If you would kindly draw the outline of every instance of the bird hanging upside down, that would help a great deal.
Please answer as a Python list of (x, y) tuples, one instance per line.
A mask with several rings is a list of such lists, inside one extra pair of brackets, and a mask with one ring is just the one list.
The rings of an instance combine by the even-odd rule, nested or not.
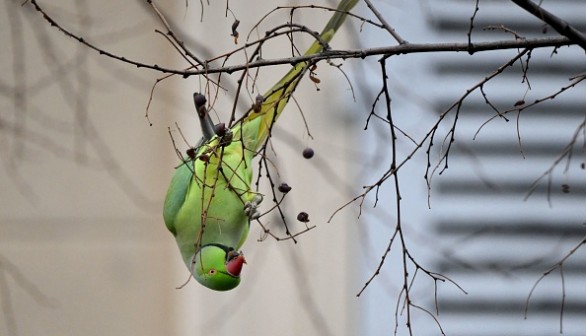
[[(229, 129), (223, 124), (214, 125), (207, 110), (205, 97), (198, 93), (194, 94), (194, 101), (201, 124), (203, 138), (176, 170), (169, 187), (164, 204), (163, 217), (168, 230), (174, 235), (184, 262), (190, 272), (197, 281), (208, 288), (221, 291), (233, 289), (240, 283), (240, 275), (245, 259), (240, 249), (247, 237), (251, 221), (259, 217), (257, 208), (263, 197), (252, 189), (252, 159), (266, 141), (273, 124), (279, 117), (300, 80), (311, 64), (307, 62), (300, 62), (263, 96), (259, 98), (243, 119)], [(311, 55), (321, 52), (331, 40), (343, 22), (348, 12), (359, 0), (342, 0), (318, 39), (310, 47), (304, 55)]]

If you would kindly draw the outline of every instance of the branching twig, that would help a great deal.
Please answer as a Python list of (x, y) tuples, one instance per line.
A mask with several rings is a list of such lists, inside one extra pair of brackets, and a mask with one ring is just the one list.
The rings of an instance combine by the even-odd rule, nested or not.
[(586, 35), (582, 33), (578, 30), (562, 19), (529, 0), (511, 0), (517, 5), (535, 16), (539, 19), (553, 27), (557, 32), (573, 41), (575, 43), (579, 45), (586, 51)]
[[(430, 141), (427, 152), (428, 160), (426, 171), (424, 176), (428, 185), (428, 191), (431, 191), (431, 180), (435, 172), (443, 161), (444, 165), (440, 173), (447, 169), (448, 165), (448, 158), (450, 150), (455, 138), (455, 133), (456, 123), (464, 100), (473, 92), (482, 88), (486, 83), (502, 73), (506, 69), (519, 60), (531, 50), (529, 49), (525, 49), (517, 54), (517, 55), (502, 65), (481, 81), (467, 90), (465, 94), (461, 96), (458, 100), (442, 113), (436, 124), (432, 128), (430, 132), (428, 133)], [(450, 111), (455, 110), (455, 115), (453, 123), (448, 133), (449, 139), (447, 148), (440, 153), (440, 159), (430, 174), (431, 161), (430, 156), (434, 138), (440, 124)], [(502, 113), (496, 115), (501, 117)]]
[(479, 10), (479, 0), (476, 0), (475, 4), (475, 8), (473, 13), (471, 17), (470, 18), (470, 23), (469, 28), (467, 34), (468, 44), (472, 49), (472, 33), (474, 26), (474, 21), (477, 14)]
[[(168, 22), (156, 5), (152, 0), (145, 0), (151, 7), (154, 12), (166, 29), (166, 31), (164, 35), (169, 37), (172, 42), (174, 42), (174, 47), (178, 47), (183, 52), (182, 56), (186, 56), (191, 58), (199, 64), (200, 66), (205, 67), (205, 63), (201, 60), (188, 49), (185, 47), (185, 43), (181, 40), (171, 28)], [(186, 59), (189, 63), (193, 65), (190, 60)]]
[[(117, 55), (101, 48), (89, 42), (82, 37), (71, 32), (56, 21), (38, 4), (36, 0), (29, 1), (49, 24), (75, 40), (100, 54), (131, 65), (164, 73), (181, 75), (185, 77), (218, 73), (225, 73), (230, 74), (234, 72), (273, 65), (294, 64), (310, 61), (318, 61), (328, 59), (337, 59), (360, 58), (379, 55), (392, 55), (435, 52), (477, 52), (493, 50), (528, 48), (556, 47), (576, 44), (576, 42), (568, 38), (544, 38), (513, 41), (479, 42), (471, 46), (467, 43), (431, 43), (419, 44), (407, 43), (398, 45), (355, 50), (328, 50), (316, 55), (309, 55), (269, 60), (261, 59), (241, 65), (223, 66), (214, 68), (209, 66), (209, 60), (203, 64), (207, 67), (197, 70), (190, 69), (184, 70), (165, 67), (154, 64), (148, 64)], [(224, 58), (238, 51), (266, 41), (266, 37), (249, 43), (244, 46), (233, 51), (227, 55), (218, 56)], [(306, 29), (301, 29), (309, 34), (314, 32)], [(290, 29), (282, 34), (291, 34)]]
[(525, 309), (524, 313), (525, 319), (527, 319), (529, 306), (529, 302), (533, 293), (541, 281), (555, 270), (559, 268), (562, 285), (562, 302), (560, 310), (560, 333), (563, 333), (563, 317), (566, 293), (565, 292), (565, 282), (563, 270), (563, 266), (566, 261), (579, 249), (586, 244), (586, 236), (581, 241), (564, 256), (560, 261), (555, 264), (542, 274), (532, 287), (527, 297), (525, 304)]
[(555, 168), (567, 157), (568, 163), (571, 158), (573, 149), (580, 135), (586, 128), (586, 119), (580, 124), (579, 124), (570, 141), (562, 151), (558, 157), (546, 171), (536, 180), (532, 184), (529, 191), (524, 199), (527, 200), (531, 196), (536, 189), (540, 182), (546, 177), (548, 178), (547, 184), (548, 196), (548, 201), (551, 206), (551, 201), (550, 197), (552, 185), (552, 173)]
[[(440, 274), (428, 270), (421, 265), (411, 254), (408, 248), (402, 225), (402, 221), (401, 202), (402, 198), (400, 190), (398, 173), (399, 169), (398, 163), (404, 164), (408, 159), (399, 162), (397, 155), (397, 141), (396, 128), (392, 116), (390, 95), (387, 83), (386, 57), (380, 60), (381, 68), (381, 73), (383, 82), (381, 92), (376, 96), (375, 103), (383, 95), (385, 99), (386, 120), (391, 138), (391, 160), (390, 167), (384, 178), (393, 177), (394, 190), (395, 200), (396, 222), (394, 231), (389, 240), (386, 247), (376, 268), (357, 295), (360, 296), (370, 284), (380, 273), (391, 250), (393, 244), (400, 244), (401, 248), (402, 262), (403, 284), (400, 292), (395, 310), (395, 334), (397, 333), (399, 309), (404, 309), (406, 314), (405, 323), (410, 335), (413, 335), (412, 322), (412, 308), (422, 309), (435, 319), (443, 335), (443, 331), (436, 317), (428, 311), (413, 303), (411, 295), (412, 287), (419, 269), (433, 279), (435, 283), (447, 280), (466, 293), (462, 288), (450, 279)], [(366, 192), (354, 199), (362, 198), (361, 206), (367, 194), (375, 188), (378, 195), (378, 189), (384, 181), (382, 178), (376, 183), (368, 187)], [(415, 267), (414, 275), (410, 275), (409, 271), (411, 266)], [(340, 207), (332, 216), (342, 209)], [(373, 110), (374, 113), (375, 104), (373, 104)], [(416, 150), (420, 148), (422, 146), (417, 146)], [(411, 157), (412, 153), (407, 157)]]
[(381, 23), (385, 29), (386, 30), (390, 33), (393, 38), (401, 45), (402, 45), (409, 43), (403, 39), (396, 31), (393, 27), (390, 26), (384, 17), (372, 3), (370, 0), (364, 0), (368, 7)]

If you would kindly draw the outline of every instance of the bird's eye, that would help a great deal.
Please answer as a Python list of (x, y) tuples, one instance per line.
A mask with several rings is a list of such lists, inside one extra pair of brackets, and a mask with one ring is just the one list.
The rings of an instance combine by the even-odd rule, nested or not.
[(208, 275), (214, 275), (216, 274), (216, 270), (212, 268), (212, 270), (211, 268), (208, 272)]

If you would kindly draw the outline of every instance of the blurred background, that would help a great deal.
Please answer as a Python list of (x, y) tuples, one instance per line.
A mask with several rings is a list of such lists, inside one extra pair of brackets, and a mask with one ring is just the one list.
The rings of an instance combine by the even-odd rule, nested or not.
[[(331, 214), (363, 191), (363, 186), (375, 183), (391, 164), (389, 125), (374, 118), (364, 127), (382, 82), (378, 58), (343, 61), (343, 72), (322, 62), (316, 71), (321, 84), (303, 81), (272, 135), (272, 161), (279, 173), (276, 179), (294, 187), (284, 205), (287, 221), (297, 232), (305, 227), (294, 219), (300, 211), (308, 212), (316, 228), (298, 237), (297, 243), (266, 238), (255, 223), (243, 249), (248, 260), (240, 287), (227, 293), (212, 292), (189, 280), (173, 238), (162, 221), (162, 202), (177, 162), (170, 133), (182, 151), (188, 147), (177, 133), (179, 128), (192, 146), (201, 137), (191, 94), (206, 87), (202, 79), (173, 77), (159, 81), (162, 74), (124, 64), (94, 52), (50, 26), (30, 3), (4, 0), (0, 23), (0, 189), (0, 335), (192, 335), (196, 334), (315, 335), (361, 335), (408, 334), (401, 301), (404, 274), (401, 244), (395, 242), (380, 273), (358, 298), (357, 294), (379, 265), (396, 225), (394, 184), (390, 180), (359, 207), (358, 203)], [(484, 123), (496, 114), (481, 94), (473, 94), (465, 101), (459, 114), (455, 144), (449, 156), (449, 170), (435, 173), (429, 188), (424, 178), (427, 160), (423, 150), (399, 172), (402, 201), (402, 225), (408, 250), (422, 268), (444, 274), (457, 283), (437, 282), (408, 262), (412, 302), (435, 314), (437, 298), (441, 328), (425, 310), (412, 308), (411, 324), (416, 335), (517, 335), (584, 334), (586, 309), (584, 250), (579, 250), (538, 284), (528, 302), (533, 285), (586, 236), (584, 132), (577, 127), (586, 119), (585, 90), (580, 84), (553, 99), (521, 113)], [(441, 114), (470, 88), (518, 53), (512, 50), (474, 54), (413, 54), (391, 57), (387, 62), (394, 120), (404, 133), (420, 140)], [(164, 29), (148, 5), (141, 1), (61, 1), (39, 2), (54, 20), (105, 50), (140, 62), (182, 69), (186, 63), (156, 29)], [(554, 94), (586, 69), (583, 52), (577, 46), (533, 51), (526, 82), (519, 62), (484, 87), (485, 94), (498, 109), (507, 110), (520, 100), (528, 102)], [(391, 25), (409, 42), (465, 42), (475, 4), (456, 0), (374, 2)], [(191, 51), (206, 59), (226, 53), (236, 47), (230, 34), (234, 17), (226, 11), (226, 3), (168, 2), (157, 4)], [(556, 36), (555, 32), (508, 1), (481, 2), (472, 36), (473, 42), (514, 38), (496, 27), (504, 25), (527, 37)], [(335, 49), (355, 49), (394, 44), (384, 32), (350, 19), (331, 45)], [(240, 47), (251, 29), (276, 3), (229, 2), (229, 8), (240, 21)], [(585, 32), (583, 1), (562, 0), (543, 5)], [(225, 76), (214, 109), (216, 121), (228, 120), (238, 76)], [(319, 31), (331, 13), (310, 9), (295, 11), (295, 21)], [(258, 89), (263, 93), (288, 70), (288, 66), (266, 68), (259, 74)], [(450, 133), (454, 112), (441, 126), (431, 157), (432, 168), (438, 162), (442, 137)], [(577, 133), (577, 145), (570, 148), (571, 160), (562, 159), (527, 198), (534, 182), (553, 165)], [(269, 15), (257, 34), (290, 20), (288, 9)], [(262, 54), (267, 59), (290, 55), (290, 43), (284, 39)], [(399, 136), (397, 154), (404, 159), (415, 147), (406, 136)], [(274, 212), (265, 219), (272, 231), (284, 236), (281, 217)], [(238, 112), (243, 113), (252, 103), (252, 95), (241, 95)], [(314, 148), (316, 156), (308, 161), (300, 155), (305, 147)], [(374, 19), (364, 4), (357, 5), (356, 13)], [(311, 42), (300, 38), (295, 41), (301, 51)], [(244, 63), (245, 55), (236, 55), (229, 64)], [(387, 113), (380, 101), (377, 114)]]

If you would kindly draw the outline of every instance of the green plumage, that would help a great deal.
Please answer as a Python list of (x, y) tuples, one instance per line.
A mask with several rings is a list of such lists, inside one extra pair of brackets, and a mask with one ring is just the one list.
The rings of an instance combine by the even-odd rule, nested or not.
[[(244, 118), (232, 127), (230, 137), (215, 136), (200, 147), (192, 160), (187, 160), (178, 167), (169, 187), (165, 201), (163, 214), (166, 226), (175, 237), (185, 264), (197, 280), (207, 287), (218, 290), (227, 290), (236, 287), (240, 280), (239, 275), (243, 257), (238, 267), (234, 266), (239, 250), (245, 241), (249, 231), (250, 221), (245, 211), (245, 204), (255, 201), (256, 193), (251, 190), (252, 176), (252, 158), (265, 142), (272, 126), (283, 110), (301, 78), (307, 69), (309, 63), (303, 62), (296, 65), (276, 84), (263, 97), (262, 106), (247, 112)], [(321, 34), (322, 43), (328, 43), (344, 21), (347, 13), (359, 0), (344, 0), (338, 6), (339, 12), (335, 12)], [(323, 44), (316, 40), (307, 51), (306, 55), (320, 53), (323, 48)]]

